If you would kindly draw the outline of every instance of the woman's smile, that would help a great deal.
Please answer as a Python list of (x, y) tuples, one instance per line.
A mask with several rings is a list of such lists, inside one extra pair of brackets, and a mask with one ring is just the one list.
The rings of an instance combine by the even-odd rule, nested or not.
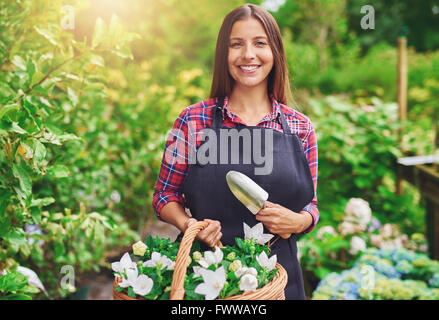
[(243, 65), (239, 66), (240, 70), (245, 74), (252, 74), (259, 70), (260, 66), (261, 65)]

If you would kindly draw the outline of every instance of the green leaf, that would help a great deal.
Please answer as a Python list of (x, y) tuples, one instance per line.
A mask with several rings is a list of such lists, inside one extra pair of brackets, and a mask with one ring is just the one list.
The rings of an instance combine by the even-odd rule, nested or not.
[(26, 71), (29, 77), (29, 79), (33, 79), (32, 78), (36, 70), (36, 68), (34, 63), (31, 58), (27, 61), (26, 70)]
[(36, 26), (34, 27), (37, 32), (45, 38), (52, 44), (56, 46), (60, 46), (60, 44), (55, 34), (54, 34), (50, 31), (41, 27), (38, 27)]
[(36, 84), (38, 83), (44, 78), (45, 74), (39, 71), (36, 71), (33, 75), (31, 79), (30, 86), (32, 87)]
[(15, 133), (23, 134), (27, 134), (28, 132), (19, 126), (17, 122), (12, 122), (12, 124), (10, 128), (8, 128), (8, 131), (17, 132)]
[(0, 300), (32, 300), (32, 297), (28, 295), (24, 294), (10, 294), (6, 296), (0, 296)]
[(26, 97), (24, 100), (23, 106), (39, 129), (41, 128), (42, 121), (40, 116), (39, 113), (39, 109), (30, 101), (30, 97)]
[(22, 245), (26, 243), (27, 239), (23, 229), (17, 228), (13, 228), (13, 229), (9, 231), (5, 236), (4, 234), (4, 239), (10, 242), (18, 245)]
[(132, 287), (128, 287), (128, 296), (133, 297), (131, 298), (136, 298), (136, 294), (134, 292)]
[(10, 112), (15, 110), (15, 111), (19, 110), (20, 106), (16, 103), (8, 105), (5, 106), (2, 106), (0, 110), (0, 120), (7, 114)]
[(31, 207), (30, 210), (30, 214), (32, 218), (36, 224), (40, 224), (41, 222), (41, 211), (39, 207)]
[(48, 170), (48, 173), (53, 176), (59, 178), (66, 177), (70, 176), (70, 172), (68, 168), (64, 165), (56, 165), (54, 166)]
[(121, 25), (119, 17), (117, 15), (113, 14), (111, 17), (108, 30), (108, 35), (112, 42), (113, 43), (121, 39), (122, 33), (122, 25)]
[(19, 69), (26, 70), (26, 63), (24, 59), (17, 55), (15, 55), (12, 59), (11, 61), (13, 65), (19, 68)]
[(33, 199), (32, 200), (31, 205), (32, 207), (37, 206), (41, 207), (49, 205), (55, 202), (55, 199), (52, 197), (45, 197), (47, 198)]
[(40, 141), (35, 139), (34, 142), (34, 157), (33, 159), (36, 164), (40, 163), (45, 159), (46, 153), (46, 149), (44, 145)]
[(92, 39), (92, 49), (96, 48), (96, 47), (104, 41), (106, 33), (107, 32), (105, 23), (102, 18), (98, 17), (96, 21), (95, 27)]
[(94, 64), (98, 66), (103, 67), (105, 66), (105, 62), (103, 58), (100, 56), (95, 54), (91, 54), (90, 56), (89, 63)]
[(133, 56), (129, 47), (124, 47), (117, 50), (111, 50), (111, 52), (124, 59), (133, 59)]
[(13, 166), (13, 175), (19, 180), (20, 186), (21, 191), (22, 191), (26, 198), (31, 194), (32, 190), (32, 184), (31, 179), (26, 169), (14, 163)]

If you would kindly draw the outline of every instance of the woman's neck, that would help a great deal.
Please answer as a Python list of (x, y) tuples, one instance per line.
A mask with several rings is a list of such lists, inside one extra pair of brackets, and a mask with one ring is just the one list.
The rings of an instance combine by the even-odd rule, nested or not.
[(266, 114), (272, 112), (272, 106), (265, 85), (262, 90), (261, 87), (249, 88), (243, 88), (239, 86), (235, 86), (229, 98), (228, 103), (232, 112), (236, 113), (247, 114)]

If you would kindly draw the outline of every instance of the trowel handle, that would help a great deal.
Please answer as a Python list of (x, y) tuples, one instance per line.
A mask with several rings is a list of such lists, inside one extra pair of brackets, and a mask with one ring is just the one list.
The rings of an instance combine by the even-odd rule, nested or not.
[[(284, 239), (288, 239), (291, 235), (291, 233), (287, 233), (285, 234), (279, 234), (280, 237)], [(266, 206), (266, 202), (265, 202), (262, 207), (261, 209), (264, 209)]]

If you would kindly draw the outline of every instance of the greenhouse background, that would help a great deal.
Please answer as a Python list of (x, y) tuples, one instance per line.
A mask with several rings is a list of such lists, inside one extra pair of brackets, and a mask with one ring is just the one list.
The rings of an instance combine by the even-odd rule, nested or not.
[[(175, 229), (157, 221), (151, 203), (167, 134), (182, 109), (209, 97), (216, 39), (223, 18), (229, 11), (247, 2), (239, 0), (216, 1), (138, 0), (17, 0), (0, 2), (0, 299), (111, 299), (113, 279), (110, 263), (116, 260), (136, 242), (145, 239), (149, 234), (176, 237)], [(320, 219), (314, 231), (298, 238), (299, 254), (308, 299), (364, 300), (439, 299), (439, 173), (437, 167), (439, 150), (439, 2), (431, 0), (330, 0), (248, 1), (266, 7), (278, 22), (284, 41), (294, 98), (292, 106), (310, 117), (316, 130), (319, 152), (318, 184), (317, 193)]]

